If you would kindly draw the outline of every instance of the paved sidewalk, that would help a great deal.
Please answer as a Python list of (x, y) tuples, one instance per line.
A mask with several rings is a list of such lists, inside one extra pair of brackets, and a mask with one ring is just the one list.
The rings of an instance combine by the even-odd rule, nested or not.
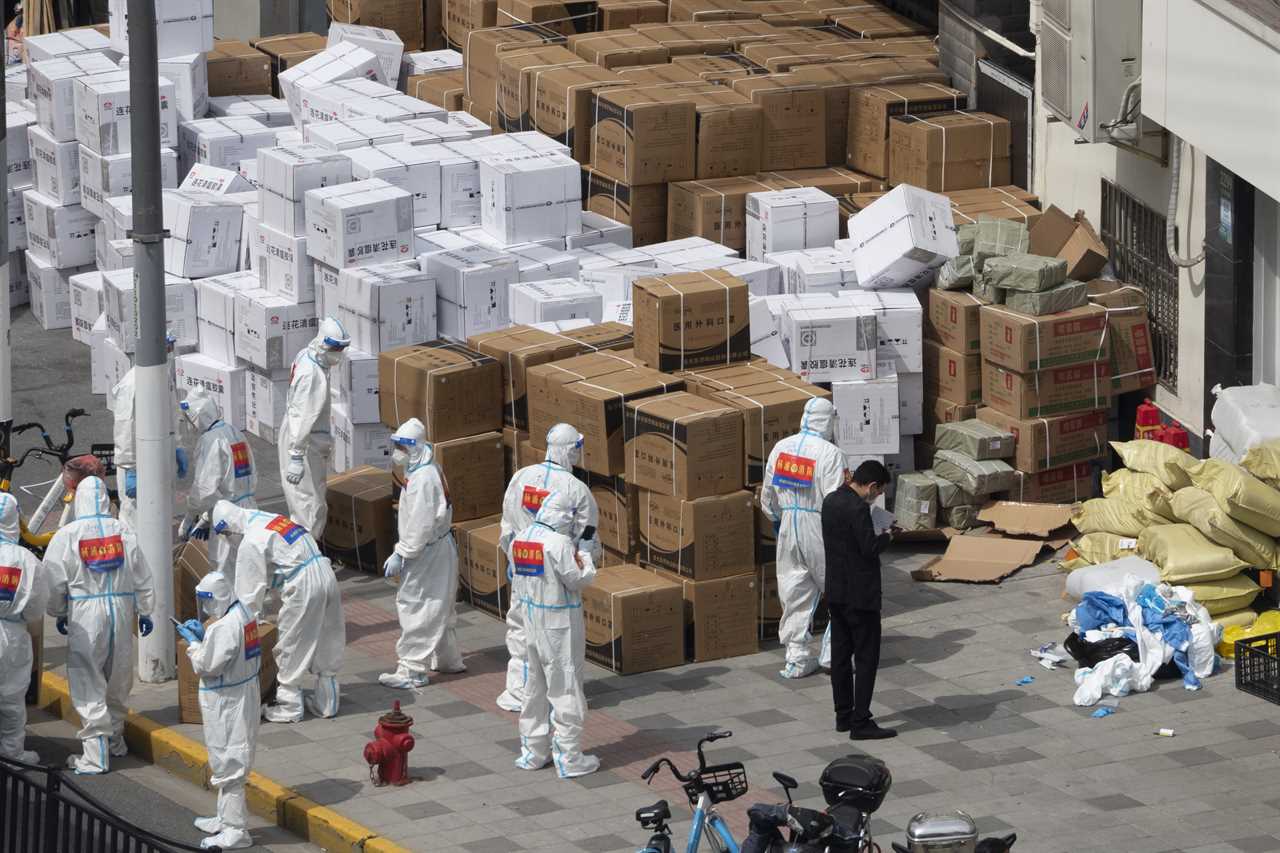
[[(1026, 570), (999, 586), (919, 584), (907, 574), (932, 555), (904, 552), (887, 561), (884, 655), (874, 708), (881, 722), (900, 728), (900, 738), (867, 748), (891, 767), (895, 784), (874, 825), (883, 847), (901, 835), (911, 815), (924, 809), (963, 808), (988, 832), (1017, 830), (1019, 851), (1280, 851), (1280, 725), (1276, 707), (1236, 691), (1229, 666), (1196, 694), (1168, 682), (1149, 694), (1121, 699), (1118, 714), (1100, 720), (1069, 704), (1073, 688), (1070, 670), (1045, 671), (1026, 650), (1064, 636), (1062, 578), (1048, 563)], [(649, 762), (666, 753), (684, 767), (700, 734), (718, 727), (733, 729), (734, 737), (710, 748), (709, 760), (746, 762), (752, 792), (723, 810), (741, 836), (748, 803), (782, 797), (769, 772), (778, 769), (798, 777), (806, 804), (822, 803), (815, 781), (828, 760), (862, 749), (833, 732), (828, 678), (822, 674), (800, 681), (780, 680), (781, 652), (773, 647), (754, 656), (626, 677), (588, 666), (588, 747), (604, 761), (601, 773), (570, 782), (513, 768), (519, 746), (514, 717), (494, 707), (506, 656), (501, 623), (460, 606), (460, 636), (470, 671), (440, 678), (419, 692), (393, 691), (378, 685), (377, 674), (393, 668), (397, 629), (392, 590), (379, 578), (341, 572), (349, 636), (340, 718), (263, 727), (255, 770), (411, 849), (444, 853), (532, 850), (633, 851), (647, 836), (634, 824), (634, 810), (663, 796), (682, 807), (682, 794), (667, 774), (648, 788), (638, 778)], [(377, 720), (397, 698), (415, 720), (412, 786), (375, 789), (360, 754)], [(197, 740), (200, 727), (177, 723), (176, 685), (136, 685), (133, 707)], [(677, 810), (676, 833), (687, 832), (687, 810)], [(1172, 739), (1153, 736), (1161, 726), (1178, 731)], [(1028, 674), (1034, 683), (1014, 685)]]

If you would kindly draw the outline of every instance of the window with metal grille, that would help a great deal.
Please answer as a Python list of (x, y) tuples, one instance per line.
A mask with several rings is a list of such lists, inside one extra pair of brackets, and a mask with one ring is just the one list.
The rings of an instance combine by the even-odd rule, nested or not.
[(1101, 236), (1108, 248), (1117, 278), (1140, 287), (1146, 295), (1150, 320), (1155, 367), (1159, 384), (1171, 392), (1177, 393), (1178, 335), (1178, 271), (1167, 254), (1165, 234), (1166, 217), (1140, 202), (1133, 196), (1104, 178), (1101, 183), (1102, 215)]

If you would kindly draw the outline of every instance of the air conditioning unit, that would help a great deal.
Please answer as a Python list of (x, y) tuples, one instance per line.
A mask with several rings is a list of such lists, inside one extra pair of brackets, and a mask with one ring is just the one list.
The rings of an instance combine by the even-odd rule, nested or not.
[(1101, 125), (1116, 121), (1126, 87), (1141, 75), (1141, 34), (1142, 0), (1045, 0), (1040, 36), (1042, 92), (1043, 102), (1048, 111), (1072, 127), (1080, 138), (1087, 142), (1109, 142), (1113, 137)]

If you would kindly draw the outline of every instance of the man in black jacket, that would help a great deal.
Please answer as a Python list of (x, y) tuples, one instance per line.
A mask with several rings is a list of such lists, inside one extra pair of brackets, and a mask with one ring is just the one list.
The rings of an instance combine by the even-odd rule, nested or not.
[(848, 732), (852, 740), (884, 739), (896, 736), (896, 731), (879, 727), (872, 718), (870, 707), (879, 662), (881, 638), (881, 570), (879, 554), (892, 538), (889, 532), (877, 535), (873, 524), (871, 506), (889, 482), (889, 473), (882, 463), (872, 460), (861, 463), (844, 485), (827, 496), (822, 504), (821, 519), (827, 567), (824, 590), (831, 618), (831, 676), (837, 732)]

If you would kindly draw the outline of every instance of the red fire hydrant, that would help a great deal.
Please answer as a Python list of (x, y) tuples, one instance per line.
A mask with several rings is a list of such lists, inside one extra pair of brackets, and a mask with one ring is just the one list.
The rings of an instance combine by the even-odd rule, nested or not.
[(407, 755), (415, 747), (415, 739), (409, 732), (414, 720), (401, 712), (400, 703), (397, 699), (391, 712), (380, 717), (374, 732), (375, 740), (366, 744), (363, 755), (370, 768), (370, 777), (376, 786), (394, 785), (398, 786), (405, 785), (412, 781), (408, 773)]

